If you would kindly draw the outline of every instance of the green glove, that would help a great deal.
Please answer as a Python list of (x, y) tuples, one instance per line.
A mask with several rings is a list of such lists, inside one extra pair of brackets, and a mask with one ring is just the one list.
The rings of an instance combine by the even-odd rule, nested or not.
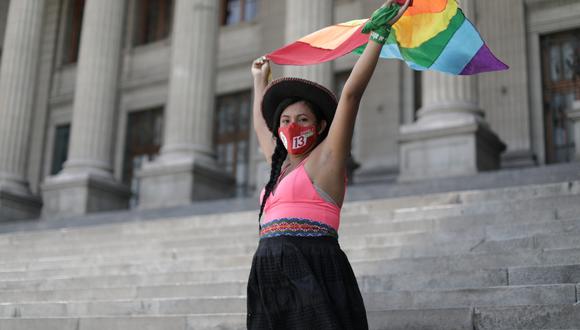
[(388, 23), (395, 17), (396, 17), (401, 7), (398, 4), (394, 3), (387, 7), (382, 7), (376, 10), (371, 17), (371, 18), (365, 25), (361, 32), (366, 34), (370, 33), (370, 39), (380, 44), (384, 45), (391, 31), (391, 27)]

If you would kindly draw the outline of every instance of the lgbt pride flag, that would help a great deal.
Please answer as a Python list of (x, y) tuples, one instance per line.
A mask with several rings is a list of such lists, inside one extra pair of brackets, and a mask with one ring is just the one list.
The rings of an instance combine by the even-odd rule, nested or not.
[[(456, 75), (469, 75), (493, 71), (505, 70), (509, 67), (495, 57), (471, 22), (467, 19), (455, 0), (414, 0), (413, 4), (393, 27), (389, 37), (381, 52), (381, 58), (404, 60), (414, 70), (433, 70)], [(265, 56), (276, 64), (287, 65), (303, 65), (316, 64), (332, 60), (350, 53), (361, 54), (369, 40), (369, 36), (360, 32), (368, 19), (361, 19), (329, 26), (304, 37)]]

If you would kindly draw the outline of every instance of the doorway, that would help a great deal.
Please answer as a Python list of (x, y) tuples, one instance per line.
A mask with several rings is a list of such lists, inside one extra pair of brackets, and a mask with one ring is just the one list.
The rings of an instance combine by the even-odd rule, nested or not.
[(575, 149), (572, 122), (568, 116), (572, 108), (572, 103), (580, 98), (580, 29), (569, 31), (561, 32), (544, 36), (541, 40), (542, 59), (544, 126), (545, 133), (546, 163), (563, 163), (573, 161)]

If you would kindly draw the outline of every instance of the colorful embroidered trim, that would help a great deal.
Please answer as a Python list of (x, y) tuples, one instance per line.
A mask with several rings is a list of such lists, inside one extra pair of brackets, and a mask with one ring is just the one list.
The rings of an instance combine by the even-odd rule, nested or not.
[(308, 219), (290, 218), (281, 218), (269, 222), (263, 225), (260, 232), (260, 238), (265, 238), (283, 236), (317, 237), (324, 236), (330, 236), (338, 239), (338, 234), (332, 227), (326, 224)]

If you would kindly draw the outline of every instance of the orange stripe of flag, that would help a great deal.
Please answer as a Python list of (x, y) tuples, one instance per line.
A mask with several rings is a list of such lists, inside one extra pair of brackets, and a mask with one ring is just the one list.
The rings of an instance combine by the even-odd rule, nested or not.
[(365, 23), (368, 19), (363, 19), (339, 24), (328, 27), (313, 33), (302, 38), (298, 41), (309, 44), (313, 47), (331, 50), (335, 49), (351, 37), (355, 33), (359, 30), (360, 26)]
[(410, 16), (429, 13), (437, 13), (442, 12), (446, 8), (448, 0), (414, 0), (412, 6), (405, 12), (405, 16)]

